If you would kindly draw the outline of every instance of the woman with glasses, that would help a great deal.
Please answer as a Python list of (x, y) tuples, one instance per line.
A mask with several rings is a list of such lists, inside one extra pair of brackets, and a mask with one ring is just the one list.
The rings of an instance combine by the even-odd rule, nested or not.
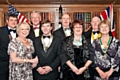
[(92, 58), (93, 59), (91, 54), (92, 52), (92, 48), (91, 50), (89, 49), (93, 47), (89, 47), (92, 45), (88, 44), (88, 43), (84, 36), (82, 35), (83, 31), (83, 22), (79, 20), (75, 20), (73, 23), (73, 28), (72, 26), (73, 32), (73, 34), (71, 36), (64, 39), (62, 48), (61, 59), (62, 68), (63, 78), (62, 80), (84, 80), (88, 79), (89, 80), (90, 76), (89, 74), (89, 70), (88, 68), (92, 62)]

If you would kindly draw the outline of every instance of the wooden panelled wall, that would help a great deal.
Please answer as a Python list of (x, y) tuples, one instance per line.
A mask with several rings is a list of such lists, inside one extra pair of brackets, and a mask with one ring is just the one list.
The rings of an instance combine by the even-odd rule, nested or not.
[[(58, 14), (58, 10), (60, 5), (56, 4), (58, 5), (49, 4), (41, 5), (43, 4), (38, 5), (34, 4), (36, 5), (31, 4), (33, 5), (27, 5), (29, 4), (25, 5), (21, 4), (23, 5), (15, 4), (17, 5), (12, 5), (20, 12), (28, 12), (28, 14), (29, 16), (29, 12), (34, 11), (32, 10), (36, 10), (42, 12), (52, 12), (56, 15), (53, 17), (55, 17), (54, 21), (55, 19), (54, 23), (57, 23), (59, 22)], [(64, 4), (62, 5), (63, 9), (64, 14), (65, 13), (80, 12), (101, 12), (103, 11), (107, 8), (109, 4), (103, 5), (95, 5), (91, 4), (93, 5), (85, 4), (81, 5), (83, 4)], [(116, 36), (120, 41), (120, 5), (114, 5), (114, 12), (116, 12), (116, 16), (115, 14), (116, 18)], [(7, 13), (8, 11), (8, 5), (0, 5), (0, 26), (4, 26), (4, 13)], [(55, 27), (57, 28), (58, 25), (56, 24)]]

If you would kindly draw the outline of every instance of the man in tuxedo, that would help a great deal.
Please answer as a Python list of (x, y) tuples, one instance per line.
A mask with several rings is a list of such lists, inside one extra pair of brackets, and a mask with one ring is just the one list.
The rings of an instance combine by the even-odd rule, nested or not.
[(54, 34), (60, 37), (61, 39), (62, 37), (62, 40), (66, 37), (70, 36), (72, 32), (72, 30), (69, 25), (70, 25), (70, 18), (69, 14), (66, 13), (62, 15), (62, 21), (61, 19), (62, 25), (62, 27), (55, 31), (54, 30)]
[(37, 11), (32, 11), (30, 17), (32, 24), (31, 28), (30, 33), (28, 36), (28, 38), (32, 39), (32, 40), (36, 39), (34, 38), (40, 36), (41, 33), (40, 28), (41, 17), (39, 12)]
[[(62, 15), (62, 17), (61, 21), (62, 25), (58, 30), (54, 31), (54, 33), (53, 34), (59, 37), (63, 40), (64, 39), (72, 34), (72, 29), (70, 27), (70, 15), (66, 13)], [(61, 71), (62, 73), (61, 69), (62, 70), (60, 66), (58, 69), (59, 73), (60, 71), (60, 76), (59, 76), (61, 80), (62, 78), (63, 77)]]
[[(91, 43), (91, 45), (94, 40), (95, 39), (99, 38), (101, 36), (98, 28), (98, 24), (100, 23), (100, 18), (96, 16), (94, 16), (91, 21), (91, 27), (93, 28), (88, 31), (84, 33), (84, 35), (89, 42), (87, 43)], [(91, 76), (90, 80), (94, 80), (94, 64), (92, 62), (92, 65), (90, 67), (90, 76)], [(92, 54), (93, 56), (95, 55), (93, 54)], [(94, 54), (94, 51), (93, 52)], [(93, 58), (93, 60), (94, 60), (94, 59)]]
[(44, 20), (46, 21), (42, 21), (41, 24), (41, 30), (43, 34), (35, 39), (35, 52), (38, 57), (38, 62), (37, 67), (36, 67), (34, 72), (35, 74), (35, 80), (57, 80), (59, 76), (58, 69), (59, 64), (60, 66), (60, 56), (61, 48), (62, 40), (57, 36), (52, 34), (52, 30), (53, 28), (50, 21), (48, 20)]
[(98, 25), (100, 22), (100, 18), (96, 16), (94, 16), (91, 21), (91, 27), (93, 28), (84, 33), (84, 36), (88, 39), (89, 39), (92, 44), (93, 40), (99, 37), (100, 37), (99, 28), (98, 30)]
[(9, 56), (7, 52), (8, 46), (9, 43), (12, 38), (16, 38), (16, 30), (17, 20), (17, 16), (12, 14), (11, 15), (10, 14), (6, 20), (7, 24), (7, 25), (3, 27), (0, 27), (0, 79), (3, 80), (9, 80)]

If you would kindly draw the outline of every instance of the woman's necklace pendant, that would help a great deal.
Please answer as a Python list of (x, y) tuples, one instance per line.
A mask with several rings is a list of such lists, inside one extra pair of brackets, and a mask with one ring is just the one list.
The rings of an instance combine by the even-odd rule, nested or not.
[(104, 55), (104, 59), (108, 58), (107, 57), (106, 52)]

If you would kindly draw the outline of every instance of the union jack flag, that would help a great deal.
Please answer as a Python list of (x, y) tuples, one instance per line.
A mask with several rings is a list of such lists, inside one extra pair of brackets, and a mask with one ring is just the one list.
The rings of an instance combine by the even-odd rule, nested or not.
[(113, 16), (113, 4), (111, 4), (102, 12), (101, 12), (100, 16), (101, 20), (110, 20), (111, 24), (111, 32), (113, 37), (115, 37), (115, 29)]
[(18, 23), (25, 22), (29, 23), (27, 22), (29, 22), (28, 19), (24, 18), (26, 17), (24, 16), (18, 11), (17, 10), (15, 7), (10, 4), (9, 6), (8, 13), (9, 14), (15, 14), (16, 15), (18, 19)]

